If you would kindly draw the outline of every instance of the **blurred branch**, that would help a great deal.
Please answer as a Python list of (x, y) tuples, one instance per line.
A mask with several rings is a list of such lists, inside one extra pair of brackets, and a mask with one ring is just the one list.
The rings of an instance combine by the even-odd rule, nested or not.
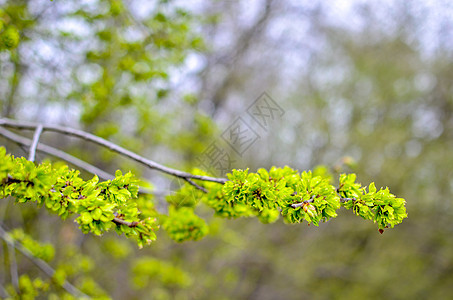
[(6, 290), (3, 286), (3, 285), (0, 284), (0, 297), (5, 298), (11, 297), (10, 296)]
[[(51, 267), (44, 261), (36, 257), (27, 249), (19, 242), (14, 240), (5, 230), (0, 224), (0, 237), (11, 247), (16, 249), (20, 252), (25, 256), (39, 268), (48, 276), (51, 278), (54, 276), (55, 270)], [(61, 286), (69, 293), (74, 296), (79, 298), (81, 297), (90, 299), (90, 297), (79, 290), (74, 286), (65, 280), (64, 280)]]
[(12, 284), (15, 290), (19, 292), (18, 268), (17, 267), (16, 257), (15, 254), (15, 250), (14, 246), (8, 243), (7, 244), (8, 253), (9, 261), (10, 273)]
[[(52, 125), (42, 125), (44, 131), (51, 131), (81, 138), (85, 140), (93, 142), (119, 154), (132, 159), (148, 167), (162, 172), (167, 174), (181, 178), (185, 180), (192, 179), (214, 182), (223, 184), (228, 180), (224, 178), (217, 178), (208, 176), (196, 175), (178, 170), (167, 167), (145, 158), (135, 153), (106, 140), (102, 138), (86, 132), (79, 130), (67, 127)], [(17, 121), (5, 118), (1, 118), (0, 121), (0, 126), (31, 130), (36, 129), (40, 124), (24, 121)], [(188, 182), (193, 185), (193, 182), (189, 181)]]
[(272, 13), (275, 8), (275, 0), (265, 0), (262, 11), (258, 17), (248, 28), (244, 28), (238, 38), (234, 42), (230, 40), (230, 45), (224, 53), (217, 57), (208, 57), (207, 67), (200, 74), (201, 77), (202, 91), (209, 90), (213, 84), (208, 81), (212, 78), (209, 70), (216, 66), (222, 65), (228, 68), (229, 71), (218, 85), (207, 98), (212, 99), (214, 106), (214, 113), (219, 110), (225, 100), (227, 91), (234, 83), (235, 78), (238, 76), (235, 66), (239, 64), (240, 66), (242, 60), (246, 57), (253, 44), (253, 40), (258, 38), (264, 32), (272, 18)]
[(20, 69), (21, 67), (18, 55), (13, 55), (12, 57), (14, 69), (13, 71), (13, 75), (11, 79), (11, 84), (10, 91), (8, 97), (6, 101), (6, 106), (4, 112), (5, 112), (4, 116), (6, 117), (10, 117), (13, 113), (13, 109), (15, 96), (18, 88), (21, 77), (22, 72)]
[(205, 193), (209, 192), (206, 190), (208, 189), (206, 189), (203, 187), (199, 185), (192, 180), (188, 178), (184, 178), (184, 180), (188, 182), (188, 183), (192, 185), (196, 188), (200, 190)]
[(270, 18), (274, 2), (274, 0), (266, 0), (265, 2), (264, 9), (261, 15), (255, 23), (249, 28), (245, 32), (239, 39), (237, 45), (238, 47), (233, 58), (238, 55), (245, 52), (249, 49), (251, 45), (251, 41), (264, 31), (268, 23), (271, 19)]
[(42, 125), (39, 125), (35, 130), (32, 143), (30, 147), (29, 154), (29, 160), (33, 162), (34, 162), (35, 158), (36, 149), (39, 141), (39, 139), (43, 129)]

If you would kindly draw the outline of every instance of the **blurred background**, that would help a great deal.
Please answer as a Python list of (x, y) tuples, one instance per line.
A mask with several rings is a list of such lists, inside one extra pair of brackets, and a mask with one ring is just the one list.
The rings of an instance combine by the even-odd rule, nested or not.
[[(94, 133), (162, 164), (189, 171), (195, 167), (206, 169), (218, 176), (226, 175), (206, 154), (214, 145), (230, 158), (230, 168), (264, 168), (290, 166), (301, 171), (323, 164), (331, 169), (357, 173), (359, 182), (365, 185), (372, 181), (407, 201), (408, 219), (396, 227), (379, 235), (376, 226), (341, 208), (338, 218), (318, 227), (277, 223), (265, 225), (254, 219), (227, 220), (214, 217), (209, 209), (201, 207), (199, 213), (209, 222), (210, 234), (201, 241), (176, 244), (161, 230), (154, 245), (141, 250), (124, 238), (109, 234), (102, 237), (84, 236), (70, 220), (64, 221), (33, 205), (14, 205), (11, 199), (0, 200), (0, 220), (8, 229), (21, 228), (34, 239), (55, 245), (55, 257), (49, 264), (66, 272), (68, 280), (81, 287), (119, 299), (446, 299), (453, 298), (453, 206), (453, 3), (447, 0), (377, 1), (292, 1), (288, 0), (188, 1), (90, 0), (77, 1), (0, 0), (1, 39), (0, 58), (0, 93), (2, 117), (70, 126)], [(117, 169), (132, 170), (145, 181), (154, 186), (156, 206), (165, 212), (166, 206), (162, 196), (178, 186), (168, 178), (85, 141), (46, 132), (41, 140), (112, 173)], [(256, 138), (239, 151), (228, 144), (228, 132), (239, 118)], [(11, 283), (7, 250), (3, 246), (0, 284), (7, 287)], [(18, 254), (19, 273), (38, 277), (40, 272)], [(27, 156), (28, 149), (20, 147), (0, 136), (0, 143), (16, 156)], [(57, 160), (39, 153), (36, 160)], [(34, 132), (14, 131), (30, 138)]]

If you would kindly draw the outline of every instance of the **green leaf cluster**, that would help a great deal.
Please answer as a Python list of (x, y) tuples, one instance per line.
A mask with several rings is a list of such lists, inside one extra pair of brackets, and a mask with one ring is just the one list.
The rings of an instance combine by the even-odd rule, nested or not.
[(232, 201), (227, 201), (226, 195), (225, 195), (221, 186), (217, 184), (208, 183), (204, 186), (210, 186), (208, 195), (199, 195), (202, 197), (202, 201), (208, 206), (214, 210), (216, 216), (227, 218), (231, 218), (246, 217), (254, 216), (253, 211), (246, 205), (241, 203), (237, 203)]
[[(6, 240), (16, 247), (16, 245), (25, 248), (28, 252), (29, 260), (41, 259), (40, 265), (47, 263), (51, 263), (56, 266), (51, 277), (47, 272), (46, 277), (32, 277), (32, 273), (22, 274), (19, 278), (18, 285), (8, 284), (3, 288), (9, 295), (4, 299), (32, 299), (41, 298), (47, 294), (49, 299), (110, 299), (107, 294), (94, 280), (92, 276), (95, 272), (93, 259), (81, 252), (80, 248), (73, 245), (67, 246), (66, 244), (59, 252), (58, 258), (55, 262), (55, 250), (53, 245), (40, 243), (35, 240), (21, 229), (14, 229), (6, 233)], [(65, 288), (69, 281), (73, 281), (77, 287), (81, 292), (86, 294), (86, 297), (76, 297)], [(15, 255), (19, 264), (24, 256), (7, 251), (6, 256)], [(53, 268), (50, 266), (46, 268)]]
[(34, 299), (43, 293), (48, 291), (50, 287), (49, 282), (45, 282), (39, 277), (32, 279), (28, 274), (24, 274), (19, 277), (19, 283), (17, 291), (12, 285), (7, 286), (6, 289), (10, 296), (10, 297), (6, 299), (30, 299), (30, 300)]
[[(178, 242), (201, 239), (210, 232), (206, 221), (193, 212), (200, 202), (213, 209), (216, 216), (231, 218), (256, 216), (262, 223), (271, 223), (276, 221), (281, 215), (287, 223), (301, 223), (305, 221), (316, 226), (337, 216), (337, 210), (342, 206), (353, 209), (354, 213), (378, 224), (379, 230), (399, 224), (407, 217), (404, 199), (397, 198), (389, 192), (388, 188), (377, 191), (373, 182), (367, 190), (355, 182), (356, 174), (340, 175), (338, 190), (332, 183), (332, 176), (324, 169), (317, 169), (316, 173), (308, 172), (301, 173), (287, 166), (283, 168), (272, 167), (269, 171), (261, 168), (255, 173), (244, 170), (233, 170), (224, 185), (206, 181), (198, 183), (206, 193), (186, 183), (174, 194), (167, 196), (167, 200), (170, 204), (168, 215), (158, 213), (154, 208), (151, 200), (144, 197), (138, 197), (138, 182), (130, 172), (125, 174), (118, 170), (113, 180), (100, 182), (98, 176), (86, 181), (79, 177), (79, 172), (64, 166), (55, 169), (49, 164), (36, 165), (24, 158), (15, 158), (6, 154), (5, 148), (0, 148), (0, 197), (14, 196), (17, 203), (34, 202), (39, 206), (44, 205), (63, 219), (74, 216), (82, 232), (100, 235), (112, 229), (135, 240), (140, 247), (156, 239), (154, 231), (159, 227), (157, 218), (164, 229), (172, 239)], [(196, 170), (194, 174), (207, 175), (204, 171)]]
[(183, 270), (172, 264), (164, 261), (148, 257), (141, 257), (133, 262), (131, 269), (133, 275), (131, 279), (134, 286), (138, 289), (144, 288), (153, 282), (157, 282), (164, 286), (184, 288), (190, 286), (192, 281), (190, 275), (183, 271)]
[(75, 214), (77, 218), (75, 219), (83, 233), (92, 233), (99, 235), (114, 228), (118, 234), (124, 234), (128, 237), (135, 239), (140, 247), (156, 239), (154, 231), (158, 227), (154, 218), (148, 217), (143, 219), (134, 199), (138, 198), (138, 188), (137, 181), (131, 173), (123, 174), (117, 170), (115, 179), (101, 182), (96, 175), (91, 180), (85, 181), (79, 177), (79, 171), (71, 170), (66, 166), (55, 169), (49, 164), (36, 165), (24, 158), (15, 158), (7, 154), (3, 146), (0, 150), (0, 197), (14, 196), (17, 203), (34, 202), (39, 206), (45, 205), (49, 210), (57, 214), (64, 219)]
[[(321, 176), (315, 176), (310, 172), (304, 172), (299, 175), (297, 173), (298, 182), (290, 188), (295, 190), (286, 198), (285, 205), (282, 209), (282, 214), (289, 223), (299, 223), (304, 220), (317, 226), (321, 220), (326, 221), (337, 216), (336, 212), (340, 207), (340, 200), (337, 194), (334, 186), (329, 183), (329, 180)], [(293, 207), (295, 201), (299, 203), (303, 202), (302, 206)]]
[(331, 218), (337, 216), (336, 211), (340, 206), (339, 196), (335, 193), (335, 189), (329, 182), (329, 177), (315, 176), (310, 172), (299, 173), (287, 166), (283, 168), (272, 167), (269, 171), (260, 168), (256, 173), (249, 173), (248, 170), (233, 170), (232, 174), (228, 174), (229, 181), (222, 187), (228, 203), (242, 204), (255, 211), (260, 219), (270, 219), (263, 216), (271, 216), (270, 221), (274, 221), (279, 217), (279, 211), (288, 223), (300, 223), (304, 220), (317, 226), (321, 220), (325, 221)]
[[(213, 209), (216, 216), (231, 218), (256, 216), (262, 223), (271, 223), (276, 221), (281, 215), (287, 223), (299, 223), (306, 222), (318, 226), (321, 221), (325, 222), (337, 216), (337, 211), (342, 205), (348, 209), (352, 207), (356, 214), (377, 223), (380, 232), (385, 228), (401, 223), (403, 219), (407, 217), (404, 199), (396, 197), (389, 192), (388, 188), (376, 191), (374, 183), (370, 184), (368, 194), (355, 180), (356, 174), (341, 174), (338, 189), (333, 184), (333, 175), (324, 167), (315, 168), (314, 172), (309, 171), (301, 173), (287, 166), (283, 168), (272, 167), (269, 171), (260, 168), (256, 173), (252, 173), (247, 170), (234, 170), (228, 176), (228, 180), (223, 186), (212, 182), (199, 183), (209, 191), (205, 194), (187, 183), (175, 194), (166, 198), (171, 205), (170, 214), (178, 217), (166, 219), (164, 229), (172, 232), (171, 237), (178, 241), (188, 240), (198, 236), (187, 230), (193, 226), (189, 223), (199, 219), (192, 211), (199, 203), (203, 203)], [(194, 173), (198, 175), (209, 175), (202, 171), (196, 169)]]
[(195, 241), (199, 240), (209, 233), (209, 228), (205, 221), (201, 218), (195, 214), (193, 208), (187, 207), (181, 207), (177, 208), (172, 206), (170, 209), (168, 216), (163, 217), (162, 227), (174, 241), (181, 242), (191, 240)]
[(10, 50), (15, 49), (19, 45), (20, 39), (20, 35), (19, 31), (15, 25), (11, 23), (11, 17), (4, 11), (0, 9), (0, 50)]
[(8, 27), (0, 32), (0, 49), (5, 49), (10, 50), (15, 48), (19, 45), (20, 37), (19, 31), (18, 31), (16, 27), (12, 26), (8, 26)]
[(55, 249), (52, 245), (47, 243), (45, 244), (40, 243), (35, 240), (30, 236), (24, 233), (23, 229), (17, 228), (9, 232), (10, 236), (16, 241), (20, 242), (34, 257), (41, 259), (47, 262), (51, 261), (54, 257), (55, 253)]
[(260, 169), (255, 173), (250, 173), (246, 170), (235, 170), (228, 175), (229, 181), (225, 183), (221, 192), (217, 191), (217, 199), (224, 199), (229, 205), (230, 209), (237, 205), (244, 207), (244, 211), (252, 211), (262, 220), (266, 220), (266, 216), (271, 216), (270, 221), (275, 221), (280, 213), (288, 223), (300, 223), (305, 221), (318, 227), (320, 221), (326, 221), (337, 216), (337, 210), (342, 206), (353, 209), (356, 214), (377, 223), (381, 233), (384, 228), (393, 227), (407, 217), (404, 198), (397, 198), (386, 189), (376, 190), (374, 183), (370, 184), (367, 194), (360, 184), (355, 182), (356, 174), (340, 175), (338, 190), (332, 183), (332, 176), (323, 169), (316, 169), (316, 173), (308, 172), (300, 173), (286, 166), (282, 168), (273, 167), (268, 171)]
[(340, 182), (338, 192), (347, 201), (342, 205), (348, 209), (352, 209), (355, 214), (365, 219), (372, 220), (377, 223), (381, 233), (386, 228), (393, 227), (402, 222), (403, 219), (407, 217), (405, 206), (405, 200), (401, 198), (397, 198), (395, 195), (391, 194), (388, 188), (377, 190), (374, 183), (371, 183), (368, 187), (368, 193), (366, 188), (355, 182), (356, 178), (356, 174), (342, 174), (340, 177)]
[[(85, 59), (84, 63), (87, 67), (94, 66), (100, 71), (98, 78), (91, 82), (81, 81), (80, 90), (74, 92), (82, 94), (82, 99), (83, 110), (81, 119), (84, 123), (92, 125), (97, 124), (96, 133), (103, 136), (112, 135), (119, 131), (118, 121), (115, 116), (127, 109), (137, 117), (137, 131), (148, 131), (148, 126), (154, 123), (158, 124), (164, 120), (155, 110), (154, 104), (166, 98), (171, 89), (165, 83), (169, 81), (169, 72), (173, 66), (181, 65), (189, 53), (205, 49), (202, 38), (190, 27), (196, 19), (187, 11), (174, 7), (172, 3), (159, 2), (150, 14), (138, 20), (131, 17), (130, 7), (121, 1), (111, 1), (101, 0), (99, 4), (110, 9), (98, 10), (88, 9), (84, 6), (80, 6), (71, 16), (78, 19), (82, 18), (91, 26), (94, 32), (91, 38), (95, 41), (90, 49), (85, 51)], [(103, 123), (96, 124), (101, 116), (105, 118)], [(62, 37), (72, 36), (66, 32), (61, 32)], [(105, 124), (113, 130), (106, 131)], [(77, 82), (81, 79), (76, 77)]]

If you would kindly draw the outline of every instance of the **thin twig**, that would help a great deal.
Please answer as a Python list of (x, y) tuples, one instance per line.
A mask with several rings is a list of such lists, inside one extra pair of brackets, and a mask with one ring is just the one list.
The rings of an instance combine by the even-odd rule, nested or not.
[(294, 208), (300, 207), (307, 203), (313, 202), (315, 197), (315, 195), (314, 195), (308, 200), (306, 200), (299, 203), (292, 204), (290, 205)]
[(350, 201), (355, 201), (358, 199), (354, 198), (340, 198), (340, 202), (344, 202), (342, 203)]
[(139, 223), (140, 222), (134, 221), (135, 222), (130, 222), (126, 221), (119, 216), (117, 212), (115, 212), (114, 215), (114, 219), (112, 221), (117, 224), (121, 225), (125, 225), (129, 227), (136, 227)]
[(117, 217), (114, 217), (114, 219), (112, 221), (117, 224), (129, 226), (127, 227), (135, 227), (140, 223), (138, 222), (129, 222)]
[(205, 193), (208, 193), (208, 190), (205, 188), (199, 185), (192, 180), (188, 178), (184, 178), (184, 180), (188, 182), (188, 183), (192, 185), (196, 188), (200, 190)]
[[(38, 142), (37, 150), (48, 154), (61, 159), (70, 163), (92, 174), (98, 175), (101, 179), (106, 180), (110, 180), (116, 177), (104, 171), (73, 156), (68, 154), (65, 152), (44, 144)], [(23, 137), (1, 127), (0, 128), (0, 135), (10, 140), (22, 145), (29, 147), (33, 143), (30, 139)]]
[[(5, 230), (0, 224), (0, 237), (9, 245), (10, 245), (16, 249), (29, 259), (48, 276), (51, 278), (54, 276), (55, 270), (51, 267), (44, 261), (36, 257), (26, 248), (19, 242), (14, 240)], [(90, 299), (90, 297), (79, 290), (74, 286), (65, 280), (61, 286), (69, 293), (74, 296), (79, 298), (81, 297)]]
[[(78, 137), (90, 141), (107, 148), (124, 156), (132, 159), (152, 169), (155, 169), (167, 174), (185, 179), (186, 178), (207, 181), (215, 182), (223, 184), (228, 180), (224, 178), (217, 178), (208, 176), (196, 175), (178, 170), (170, 168), (143, 157), (135, 153), (102, 138), (86, 132), (79, 130), (67, 127), (51, 125), (42, 125), (44, 131), (52, 131)], [(21, 129), (35, 129), (39, 124), (31, 122), (21, 121), (17, 121), (5, 118), (1, 118), (0, 121), (0, 126), (11, 127)]]
[[(294, 208), (300, 207), (307, 203), (313, 202), (314, 200), (314, 195), (311, 199), (303, 201), (303, 202), (292, 204), (290, 205)], [(340, 198), (340, 202), (344, 203), (348, 201), (355, 201), (358, 199), (354, 198)], [(296, 192), (291, 195), (295, 195), (297, 194)]]
[(7, 291), (3, 286), (3, 285), (0, 284), (0, 297), (5, 298), (5, 299), (11, 296), (9, 294)]
[(35, 155), (39, 140), (41, 134), (43, 129), (43, 127), (40, 123), (37, 128), (36, 126), (35, 132), (33, 138), (32, 144), (31, 144), (29, 152), (29, 156), (28, 160), (34, 162), (35, 158)]

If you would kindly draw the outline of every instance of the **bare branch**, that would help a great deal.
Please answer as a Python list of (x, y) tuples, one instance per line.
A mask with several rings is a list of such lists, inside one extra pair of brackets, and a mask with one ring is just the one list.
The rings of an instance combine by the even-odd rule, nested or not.
[[(19, 242), (14, 240), (5, 230), (0, 224), (0, 237), (10, 246), (16, 249), (20, 252), (25, 256), (39, 268), (48, 276), (51, 278), (54, 276), (55, 270), (51, 267), (44, 261), (36, 257), (27, 249)], [(74, 286), (65, 280), (61, 286), (69, 293), (74, 296), (79, 298), (81, 297), (90, 299), (90, 297), (79, 290)]]
[[(48, 154), (61, 159), (70, 163), (90, 173), (97, 175), (104, 180), (110, 180), (114, 178), (114, 176), (98, 168), (62, 151), (47, 145), (40, 143), (37, 146), (37, 150)], [(5, 129), (0, 126), (0, 135), (10, 140), (22, 145), (29, 147), (32, 143), (30, 139), (23, 137)]]
[[(96, 167), (65, 152), (47, 145), (38, 142), (37, 150), (55, 157), (59, 158), (76, 166), (92, 174), (96, 175), (103, 180), (111, 180), (115, 178), (115, 176), (104, 171)], [(23, 145), (29, 147), (32, 142), (27, 138), (23, 137), (1, 127), (0, 128), (0, 136), (10, 140), (20, 145)], [(139, 194), (152, 194), (156, 196), (161, 196), (166, 194), (162, 191), (156, 191), (141, 187), (139, 189)]]
[(29, 152), (29, 156), (28, 160), (34, 162), (35, 158), (36, 149), (38, 145), (39, 139), (43, 129), (43, 127), (41, 124), (36, 127), (35, 132), (33, 138), (32, 144), (31, 144)]
[[(152, 169), (155, 169), (167, 174), (185, 179), (187, 178), (192, 179), (215, 182), (223, 184), (228, 180), (224, 178), (217, 178), (208, 176), (196, 175), (185, 172), (167, 167), (145, 158), (135, 153), (97, 136), (83, 131), (67, 127), (51, 125), (42, 125), (44, 131), (52, 131), (78, 137), (95, 143), (111, 150), (124, 156), (132, 159)], [(39, 124), (31, 122), (21, 121), (17, 121), (5, 118), (1, 118), (0, 121), (0, 126), (31, 130), (36, 128)]]

